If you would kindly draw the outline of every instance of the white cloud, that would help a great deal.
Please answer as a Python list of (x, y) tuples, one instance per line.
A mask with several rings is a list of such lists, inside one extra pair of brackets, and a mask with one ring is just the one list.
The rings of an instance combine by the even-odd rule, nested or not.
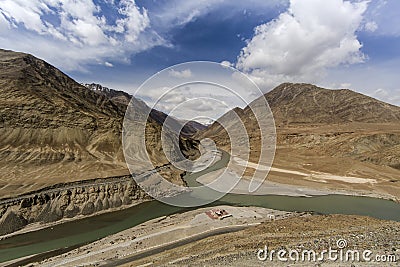
[(13, 23), (19, 23), (24, 24), (27, 29), (35, 31), (42, 34), (46, 33), (46, 28), (44, 24), (41, 19), (41, 15), (43, 15), (43, 9), (47, 9), (47, 5), (41, 6), (40, 4), (33, 1), (9, 0), (3, 0), (0, 4), (1, 11), (5, 17), (9, 19)]
[(105, 62), (104, 65), (108, 67), (113, 67), (113, 64), (109, 62)]
[(243, 48), (238, 58), (237, 67), (247, 73), (264, 89), (268, 89), (282, 82), (290, 81), (317, 82), (323, 77), (328, 68), (344, 64), (351, 64), (363, 62), (365, 57), (360, 50), (362, 44), (357, 40), (356, 31), (360, 26), (363, 19), (363, 15), (367, 8), (368, 1), (354, 2), (339, 0), (328, 0), (324, 1), (316, 0), (305, 1), (301, 0), (291, 0), (289, 9), (274, 20), (256, 27), (254, 36), (248, 41), (247, 46)]
[[(180, 119), (189, 120), (199, 116), (207, 117), (207, 122), (211, 119), (215, 120), (224, 114), (229, 110), (237, 106), (226, 92), (226, 90), (214, 85), (202, 84), (195, 83), (190, 85), (184, 85), (176, 87), (162, 87), (146, 86), (137, 94), (134, 95), (143, 100), (151, 107), (164, 112)], [(169, 76), (168, 73), (165, 79)]]
[(376, 35), (392, 36), (396, 37), (400, 36), (400, 18), (399, 13), (400, 5), (400, 1), (392, 0), (375, 0), (370, 2), (368, 9), (365, 16), (367, 21), (365, 25), (364, 30), (372, 32)]
[(375, 32), (378, 28), (378, 26), (376, 22), (372, 21), (369, 21), (365, 23), (364, 28), (367, 31), (371, 32)]
[(10, 29), (10, 25), (6, 19), (0, 11), (0, 34), (4, 33), (2, 32), (6, 32)]
[(400, 94), (398, 94), (400, 91), (400, 89), (395, 90), (391, 90), (380, 88), (377, 89), (372, 92), (368, 94), (370, 95), (370, 96), (381, 100), (385, 102), (394, 104), (399, 106), (400, 104)]
[(106, 17), (99, 7), (91, 0), (39, 0), (35, 1), (15, 0), (1, 0), (0, 5), (0, 40), (3, 48), (27, 52), (47, 60), (65, 70), (84, 70), (85, 65), (104, 62), (110, 59), (114, 61), (127, 62), (132, 54), (145, 50), (157, 45), (162, 45), (166, 42), (153, 31), (147, 30), (150, 26), (150, 20), (146, 10), (140, 8), (131, 0), (122, 0), (116, 5), (108, 1), (108, 8), (115, 11), (117, 18), (112, 16)]
[(342, 88), (346, 89), (351, 88), (352, 84), (351, 86), (351, 83), (341, 83), (340, 86), (340, 88)]
[[(148, 5), (149, 10), (137, 6), (134, 0), (34, 0), (0, 0), (0, 43), (3, 48), (31, 53), (67, 71), (74, 70), (85, 71), (88, 64), (102, 64), (106, 61), (119, 62), (129, 62), (131, 55), (160, 45), (169, 47), (173, 46), (168, 40), (170, 30), (184, 25), (212, 11), (219, 10), (225, 10), (224, 15), (230, 12), (242, 12), (245, 6), (249, 13), (255, 10), (262, 12), (282, 5), (288, 0), (251, 0), (245, 3), (226, 0), (210, 0), (188, 1), (172, 0)], [(38, 45), (28, 45), (27, 42), (33, 43)], [(97, 3), (101, 2), (101, 8)]]
[(386, 97), (389, 95), (388, 91), (382, 88), (379, 88), (373, 92), (374, 95)]
[(219, 16), (228, 16), (232, 15), (243, 14), (243, 10), (246, 9), (248, 14), (255, 12), (255, 11), (263, 14), (267, 11), (285, 5), (289, 0), (253, 0), (243, 1), (221, 0), (199, 0), (193, 1), (171, 0), (165, 1), (157, 2), (157, 8), (153, 10), (151, 14), (149, 13), (153, 23), (159, 31), (164, 31), (175, 27), (179, 27), (196, 20), (198, 18), (216, 10), (220, 10)]
[(126, 40), (132, 43), (136, 41), (142, 31), (143, 31), (149, 26), (150, 22), (148, 17), (147, 12), (144, 8), (142, 11), (137, 6), (134, 1), (128, 0), (121, 0), (122, 6), (119, 10), (119, 13), (127, 17), (117, 20), (116, 24), (120, 27), (125, 28), (127, 34), (125, 36)]
[(169, 71), (169, 75), (176, 78), (190, 78), (192, 77), (192, 73), (190, 69), (186, 69), (181, 71), (177, 71), (177, 70), (172, 69)]
[(171, 0), (160, 6), (158, 10), (155, 11), (153, 17), (159, 27), (174, 27), (184, 25), (192, 21), (198, 17), (209, 12), (213, 8), (214, 8), (224, 1), (222, 0), (209, 0), (187, 1), (177, 1)]
[(227, 60), (224, 61), (223, 60), (220, 64), (225, 67), (233, 67), (234, 66), (233, 63), (232, 63), (229, 61), (225, 61)]
[(157, 104), (155, 108), (163, 111), (169, 113), (169, 115), (186, 120), (191, 120), (199, 116), (204, 117), (215, 120), (223, 114), (230, 110), (229, 106), (225, 102), (215, 98), (211, 97), (196, 97), (190, 92), (185, 91), (187, 95), (182, 95), (182, 92), (172, 92), (167, 95)]

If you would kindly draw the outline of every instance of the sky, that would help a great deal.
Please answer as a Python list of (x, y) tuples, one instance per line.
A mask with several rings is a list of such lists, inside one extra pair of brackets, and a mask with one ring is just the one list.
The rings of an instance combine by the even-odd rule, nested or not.
[[(400, 21), (400, 0), (357, 0), (353, 1), (333, 0), (252, 0), (246, 1), (224, 0), (136, 0), (0, 0), (0, 48), (30, 53), (49, 62), (79, 82), (95, 82), (116, 89), (134, 93), (143, 82), (156, 73), (173, 65), (191, 61), (210, 61), (233, 67), (246, 74), (265, 92), (284, 82), (306, 82), (329, 88), (348, 88), (396, 105), (400, 105)], [(180, 77), (190, 76), (190, 69), (183, 69), (174, 73)], [(149, 93), (142, 96), (147, 101), (155, 101)], [(213, 108), (214, 104), (210, 103), (208, 108)]]

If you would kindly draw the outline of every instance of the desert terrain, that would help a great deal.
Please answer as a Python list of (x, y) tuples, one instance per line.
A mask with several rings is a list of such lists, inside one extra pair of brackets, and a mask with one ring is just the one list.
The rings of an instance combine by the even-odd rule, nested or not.
[[(82, 215), (86, 216), (105, 211), (110, 211), (148, 200), (148, 196), (129, 178), (131, 171), (138, 175), (157, 169), (167, 180), (180, 185), (184, 184), (180, 176), (183, 172), (171, 166), (164, 166), (169, 163), (162, 151), (161, 138), (162, 123), (166, 116), (161, 112), (152, 110), (143, 102), (121, 92), (107, 89), (102, 90), (81, 85), (52, 65), (31, 55), (0, 49), (0, 133), (3, 137), (0, 141), (0, 235), (14, 232), (30, 224), (49, 223)], [(139, 113), (151, 113), (146, 124), (146, 149), (149, 156), (139, 153), (133, 153), (129, 171), (122, 150), (122, 125), (128, 101), (131, 101)], [(179, 146), (187, 157), (197, 158), (196, 142), (181, 135), (179, 139)], [(172, 138), (177, 134), (167, 128), (166, 138)], [(193, 126), (187, 126), (184, 131), (195, 131)], [(140, 138), (134, 135), (132, 142)]]
[[(315, 216), (294, 216), (283, 220), (267, 221), (240, 231), (207, 238), (134, 261), (120, 266), (252, 266), (383, 266), (398, 266), (399, 254), (399, 240), (397, 236), (400, 224), (392, 221), (383, 221), (365, 217), (345, 215), (317, 215)], [(337, 248), (336, 242), (341, 239), (347, 240), (347, 249), (371, 249), (378, 255), (396, 255), (397, 262), (346, 262), (342, 263), (329, 261), (313, 262), (282, 262), (276, 259), (272, 261), (261, 261), (257, 259), (257, 252), (267, 245), (270, 250), (278, 250), (284, 248), (296, 249), (300, 251), (304, 249), (314, 250), (320, 252), (328, 247)]]
[[(213, 139), (219, 148), (229, 152), (232, 148), (227, 132), (232, 131), (240, 125), (244, 125), (248, 135), (250, 152), (247, 164), (247, 153), (231, 155), (234, 159), (230, 168), (244, 178), (250, 180), (255, 171), (265, 177), (270, 169), (266, 182), (271, 182), (297, 186), (319, 190), (340, 190), (353, 192), (359, 194), (374, 194), (397, 201), (400, 197), (400, 171), (398, 167), (400, 156), (400, 108), (348, 90), (330, 90), (307, 84), (295, 84), (285, 83), (263, 96), (270, 105), (276, 130), (272, 129), (266, 132), (276, 140), (276, 153), (261, 147), (263, 139), (258, 123), (252, 109), (257, 110), (261, 98), (256, 100), (244, 109), (237, 108), (227, 113), (219, 119), (222, 123), (216, 122), (205, 130), (198, 133), (195, 137)], [(260, 161), (261, 150), (271, 155), (266, 162)], [(231, 112), (236, 113), (240, 119), (235, 119)], [(222, 127), (223, 123), (228, 125), (227, 130)], [(243, 172), (243, 166), (248, 166)]]

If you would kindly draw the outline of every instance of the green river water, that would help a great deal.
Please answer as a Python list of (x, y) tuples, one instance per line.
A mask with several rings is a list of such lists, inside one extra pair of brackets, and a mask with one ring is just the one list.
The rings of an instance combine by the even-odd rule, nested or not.
[[(0, 241), (0, 263), (10, 260), (26, 256), (83, 244), (96, 240), (134, 226), (154, 218), (184, 212), (195, 208), (185, 208), (170, 206), (154, 200), (140, 204), (130, 208), (61, 224), (37, 231), (16, 236)], [(208, 206), (220, 205), (251, 206), (256, 206), (288, 211), (311, 211), (323, 214), (343, 214), (366, 215), (377, 218), (391, 220), (400, 221), (400, 205), (392, 201), (365, 197), (337, 195), (331, 195), (311, 197), (296, 197), (271, 195), (257, 196), (227, 194), (226, 196)], [(223, 154), (222, 160), (207, 169), (195, 174), (189, 174), (184, 178), (190, 186), (197, 186), (196, 178), (203, 174), (220, 168), (226, 165), (229, 160), (229, 154)]]

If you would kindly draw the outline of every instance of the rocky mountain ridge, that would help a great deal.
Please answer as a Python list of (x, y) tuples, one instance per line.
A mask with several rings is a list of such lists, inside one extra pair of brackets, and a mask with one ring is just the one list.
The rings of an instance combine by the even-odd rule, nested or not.
[[(117, 105), (121, 105), (124, 110), (131, 100), (134, 101), (134, 105), (146, 105), (142, 100), (135, 98), (131, 95), (123, 91), (120, 91), (103, 86), (101, 84), (93, 83), (89, 84), (81, 84), (102, 96), (106, 96)], [(183, 121), (176, 118), (170, 117), (170, 127), (175, 131), (179, 131), (181, 128), (180, 133), (184, 136), (189, 137), (201, 130), (203, 130), (207, 127), (195, 121)], [(159, 111), (153, 108), (150, 112), (150, 117), (158, 123), (163, 125), (168, 115), (163, 112)]]
[[(314, 85), (308, 84), (284, 83), (264, 95), (272, 110), (277, 125), (304, 124), (340, 124), (352, 122), (371, 123), (400, 123), (400, 107), (395, 106), (378, 100), (368, 96), (346, 89), (335, 90), (322, 88)], [(246, 107), (244, 112), (249, 112), (249, 107)]]
[[(119, 101), (121, 95), (132, 100), (128, 94), (98, 87), (98, 90), (91, 90), (75, 81), (50, 64), (31, 55), (0, 49), (0, 127), (1, 138), (0, 142), (0, 222), (1, 234), (12, 232), (34, 222), (48, 222), (82, 215), (86, 215), (150, 199), (147, 195), (139, 189), (133, 180), (129, 178), (130, 173), (126, 165), (121, 142), (122, 126), (127, 102)], [(162, 151), (161, 136), (161, 123), (150, 115), (146, 125), (146, 148), (155, 169), (169, 163)], [(196, 142), (181, 136), (178, 148), (188, 157), (197, 157)], [(182, 185), (181, 171), (171, 167), (160, 172), (169, 181)], [(142, 173), (148, 171), (143, 162), (148, 160), (147, 155), (133, 155), (135, 173)], [(143, 101), (132, 99), (134, 105), (138, 112), (146, 112), (150, 109)], [(175, 133), (167, 130), (166, 138), (173, 138)], [(54, 187), (50, 193), (40, 189)], [(58, 190), (66, 185), (70, 185), (68, 190)], [(99, 182), (88, 185), (94, 179)], [(29, 192), (39, 192), (30, 196)]]
[[(335, 189), (340, 188), (345, 190), (375, 192), (391, 195), (393, 199), (400, 199), (400, 108), (352, 91), (347, 89), (337, 90), (324, 89), (310, 84), (298, 84), (284, 83), (263, 96), (268, 102), (274, 116), (276, 131), (276, 149), (273, 166), (277, 171), (271, 171), (267, 177), (270, 181), (321, 189)], [(261, 136), (259, 125), (250, 107), (256, 106), (260, 100), (256, 100), (243, 109), (239, 108), (234, 109), (219, 118), (227, 123), (232, 130), (238, 128), (237, 123), (244, 124), (248, 135), (250, 147), (250, 162), (258, 163), (261, 150)], [(230, 151), (231, 145), (228, 134), (220, 124), (216, 122), (205, 130), (195, 135), (197, 139), (208, 138), (214, 140), (219, 148)], [(353, 183), (349, 177), (360, 177), (374, 182)], [(245, 175), (252, 176), (254, 169), (247, 167)], [(330, 178), (327, 180), (316, 178), (321, 173)], [(234, 112), (241, 120), (232, 120)], [(289, 174), (293, 172), (305, 174), (298, 176)]]
[(85, 216), (104, 211), (109, 211), (146, 200), (150, 200), (146, 193), (137, 186), (130, 176), (119, 177), (103, 179), (99, 179), (95, 181), (86, 181), (69, 185), (59, 186), (49, 189), (40, 190), (29, 195), (23, 196), (17, 199), (12, 199), (0, 205), (0, 236), (14, 232), (23, 228), (29, 224), (36, 223), (48, 223), (67, 218), (73, 218), (79, 215)]

